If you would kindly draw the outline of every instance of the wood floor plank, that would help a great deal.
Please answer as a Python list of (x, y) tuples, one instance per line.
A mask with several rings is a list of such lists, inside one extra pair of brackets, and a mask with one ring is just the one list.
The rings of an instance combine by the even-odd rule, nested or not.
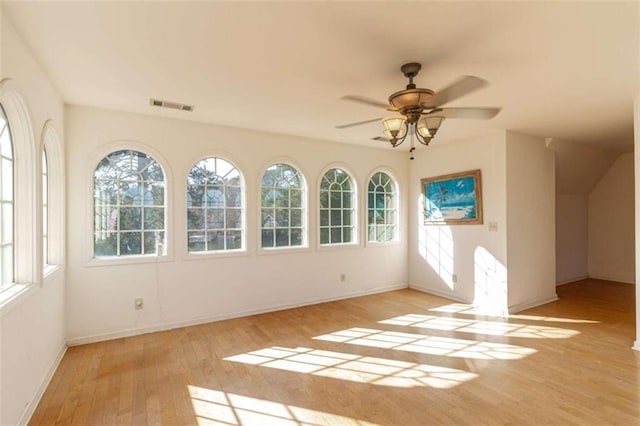
[(596, 280), (586, 280), (558, 287), (559, 300), (504, 319), (476, 314), (471, 307), (413, 290), (398, 291), (69, 348), (29, 423), (35, 425), (69, 424), (136, 425), (254, 424), (371, 425), (567, 425), (640, 424), (640, 353), (631, 349), (635, 335), (635, 286)]

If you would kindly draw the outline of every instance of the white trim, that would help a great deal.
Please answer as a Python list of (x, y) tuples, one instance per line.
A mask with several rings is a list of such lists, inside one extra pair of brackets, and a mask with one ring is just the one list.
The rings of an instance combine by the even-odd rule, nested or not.
[(406, 283), (377, 287), (372, 289), (350, 292), (338, 296), (310, 299), (297, 303), (273, 305), (269, 307), (219, 315), (210, 316), (189, 320), (163, 323), (152, 326), (139, 328), (132, 328), (120, 331), (73, 338), (67, 340), (68, 346), (73, 346), (104, 341), (108, 340), (167, 330), (214, 322), (272, 312), (341, 300), (398, 290), (408, 288)]
[(34, 293), (38, 286), (33, 283), (24, 284), (16, 283), (0, 291), (0, 319), (11, 312), (14, 308), (18, 306), (32, 294)]
[(555, 301), (560, 300), (555, 292), (552, 296), (548, 296), (537, 300), (520, 304), (509, 306), (508, 310), (509, 314), (514, 314), (522, 311), (528, 309), (549, 303)]
[(34, 133), (28, 109), (15, 83), (10, 79), (0, 80), (0, 102), (3, 106), (11, 131), (13, 155), (14, 193), (14, 279), (15, 285), (27, 285), (41, 282), (42, 278), (41, 258), (42, 254), (38, 233), (41, 227), (37, 198), (38, 181), (42, 178), (36, 173), (41, 156), (36, 156)]
[[(309, 251), (310, 247), (310, 228), (309, 223), (310, 208), (309, 185), (305, 174), (295, 161), (287, 157), (279, 157), (266, 163), (259, 171), (257, 178), (257, 192), (256, 203), (257, 207), (256, 214), (256, 250), (259, 255), (268, 254), (278, 254)], [(289, 246), (265, 248), (262, 247), (262, 216), (262, 180), (265, 173), (269, 168), (278, 164), (283, 164), (292, 167), (298, 172), (298, 176), (302, 179), (303, 187), (303, 195), (302, 206), (303, 210), (302, 225), (303, 230), (302, 245), (298, 246)]]
[[(401, 240), (400, 235), (401, 228), (400, 219), (400, 186), (394, 172), (385, 166), (380, 166), (371, 171), (365, 181), (363, 188), (361, 199), (363, 213), (362, 216), (361, 226), (363, 230), (363, 242), (365, 247), (372, 246), (399, 245)], [(396, 227), (395, 238), (390, 241), (384, 241), (380, 242), (376, 241), (369, 241), (368, 216), (369, 204), (368, 206), (369, 183), (373, 176), (379, 172), (387, 174), (391, 178), (395, 192), (395, 203)]]
[(571, 278), (558, 282), (556, 282), (556, 286), (559, 286), (567, 284), (584, 280), (590, 278), (588, 275), (584, 275), (580, 276)]
[(45, 376), (35, 392), (29, 403), (25, 408), (19, 418), (18, 425), (24, 425), (28, 424), (36, 409), (53, 376), (58, 368), (65, 354), (68, 347), (66, 343), (63, 343), (59, 350), (57, 355), (49, 367)]
[(633, 350), (640, 351), (640, 340), (637, 340), (632, 347)]
[(473, 302), (462, 297), (452, 292), (448, 292), (434, 289), (426, 287), (410, 284), (408, 288), (415, 290), (425, 293), (448, 299), (462, 303), (466, 304), (473, 305)]
[[(61, 144), (59, 136), (53, 121), (49, 119), (44, 124), (41, 137), (40, 155), (46, 148), (48, 175), (48, 243), (48, 253), (50, 264), (43, 266), (45, 276), (49, 271), (51, 266), (60, 266), (64, 264), (65, 258), (65, 204), (64, 199), (65, 177), (64, 158)], [(41, 202), (44, 189), (40, 188), (40, 195), (39, 199)], [(40, 204), (40, 210), (42, 210), (42, 205)], [(40, 170), (40, 175), (42, 175), (42, 170)], [(40, 219), (39, 223), (43, 223)]]
[[(346, 163), (338, 162), (334, 162), (325, 166), (317, 178), (315, 198), (316, 198), (315, 212), (316, 220), (315, 226), (317, 238), (316, 239), (316, 250), (330, 250), (338, 248), (351, 247), (355, 247), (359, 248), (363, 247), (361, 227), (360, 208), (360, 192), (358, 188), (358, 181), (357, 177)], [(328, 171), (333, 169), (340, 169), (348, 174), (354, 187), (353, 192), (354, 213), (353, 214), (354, 234), (353, 242), (347, 243), (321, 244), (321, 234), (320, 225), (321, 221), (320, 214), (320, 197), (322, 180)]]
[[(230, 160), (227, 154), (221, 155), (212, 155), (203, 157), (190, 164), (184, 176), (183, 183), (181, 187), (184, 202), (182, 206), (178, 207), (176, 203), (175, 207), (183, 209), (184, 213), (184, 222), (180, 234), (185, 237), (185, 241), (183, 241), (185, 249), (181, 257), (185, 258), (199, 253), (213, 255), (218, 255), (236, 252), (246, 252), (248, 243), (247, 230), (248, 216), (247, 205), (247, 188), (246, 179), (242, 169), (238, 167), (236, 160)], [(200, 162), (209, 159), (217, 159), (225, 161), (233, 167), (238, 173), (240, 177), (241, 199), (241, 246), (239, 249), (211, 251), (205, 251), (189, 252), (188, 236), (189, 234), (188, 223), (188, 196), (187, 191), (188, 177), (192, 169)], [(226, 204), (225, 206), (225, 215), (226, 213)]]
[(609, 277), (605, 276), (590, 274), (589, 273), (588, 278), (606, 281), (611, 281), (621, 283), (636, 285), (634, 281), (630, 281), (626, 279), (622, 279), (609, 276)]
[(165, 236), (164, 255), (137, 255), (130, 263), (143, 263), (150, 262), (165, 261), (173, 260), (173, 251), (174, 243), (173, 234), (174, 230), (173, 217), (174, 198), (173, 177), (169, 164), (161, 153), (149, 145), (133, 140), (116, 140), (102, 145), (91, 153), (86, 164), (85, 176), (86, 180), (86, 200), (89, 200), (89, 204), (85, 209), (85, 225), (77, 224), (85, 228), (85, 235), (82, 239), (84, 258), (83, 266), (95, 266), (103, 264), (119, 264), (122, 260), (133, 256), (94, 257), (94, 236), (95, 232), (94, 225), (94, 174), (99, 163), (107, 156), (117, 151), (126, 150), (141, 152), (149, 156), (161, 166), (164, 176), (165, 195), (164, 204), (164, 214)]

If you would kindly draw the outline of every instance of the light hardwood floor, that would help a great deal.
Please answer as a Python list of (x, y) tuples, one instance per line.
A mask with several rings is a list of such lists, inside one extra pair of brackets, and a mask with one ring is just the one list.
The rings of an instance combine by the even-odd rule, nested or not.
[(361, 424), (404, 425), (552, 425), (640, 425), (640, 352), (631, 350), (634, 337), (634, 286), (595, 280), (586, 280), (557, 288), (561, 300), (504, 319), (477, 315), (467, 306), (410, 289), (69, 348), (31, 420), (31, 424), (121, 424), (326, 425)]

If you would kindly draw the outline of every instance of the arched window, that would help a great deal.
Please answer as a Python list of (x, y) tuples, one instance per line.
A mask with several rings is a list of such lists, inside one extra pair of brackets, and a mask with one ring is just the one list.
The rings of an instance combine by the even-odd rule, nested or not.
[(0, 104), (0, 217), (0, 271), (1, 283), (0, 288), (3, 288), (14, 283), (14, 212), (13, 197), (14, 193), (13, 170), (13, 145), (8, 120), (3, 107)]
[(396, 183), (387, 173), (381, 172), (376, 172), (369, 181), (368, 186), (368, 213), (367, 217), (368, 231), (368, 241), (373, 242), (382, 242), (393, 241), (397, 239), (397, 196)]
[(42, 237), (43, 263), (45, 267), (50, 264), (49, 259), (49, 240), (48, 236), (49, 220), (49, 206), (48, 202), (49, 192), (48, 164), (47, 157), (46, 148), (43, 148), (42, 153)]
[(244, 188), (242, 176), (235, 166), (222, 158), (210, 157), (197, 162), (190, 170), (187, 181), (187, 214), (188, 252), (215, 252), (239, 250), (244, 249), (244, 221), (243, 196)]
[(42, 261), (45, 275), (55, 270), (55, 266), (63, 265), (64, 259), (64, 231), (65, 227), (64, 202), (64, 161), (59, 137), (52, 120), (48, 120), (43, 127), (42, 134), (42, 146), (41, 171), (42, 183), (41, 187), (42, 213)]
[(261, 246), (265, 248), (286, 247), (297, 247), (306, 245), (305, 185), (303, 177), (297, 169), (287, 164), (279, 163), (273, 165), (266, 170), (261, 180)]
[(338, 168), (332, 168), (325, 173), (321, 181), (319, 197), (320, 229), (320, 244), (324, 245), (352, 243), (356, 241), (356, 207), (355, 186), (352, 179), (346, 171)]
[(94, 257), (165, 254), (158, 249), (165, 246), (165, 178), (162, 168), (158, 162), (145, 153), (131, 150), (119, 150), (108, 155), (99, 162), (94, 174)]

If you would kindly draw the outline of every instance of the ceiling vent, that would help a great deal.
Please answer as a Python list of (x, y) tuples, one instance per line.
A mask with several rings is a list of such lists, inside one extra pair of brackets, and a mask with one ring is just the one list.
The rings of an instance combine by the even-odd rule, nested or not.
[(150, 98), (150, 105), (154, 106), (167, 108), (179, 110), (192, 112), (196, 106), (190, 105), (174, 102), (156, 99)]

